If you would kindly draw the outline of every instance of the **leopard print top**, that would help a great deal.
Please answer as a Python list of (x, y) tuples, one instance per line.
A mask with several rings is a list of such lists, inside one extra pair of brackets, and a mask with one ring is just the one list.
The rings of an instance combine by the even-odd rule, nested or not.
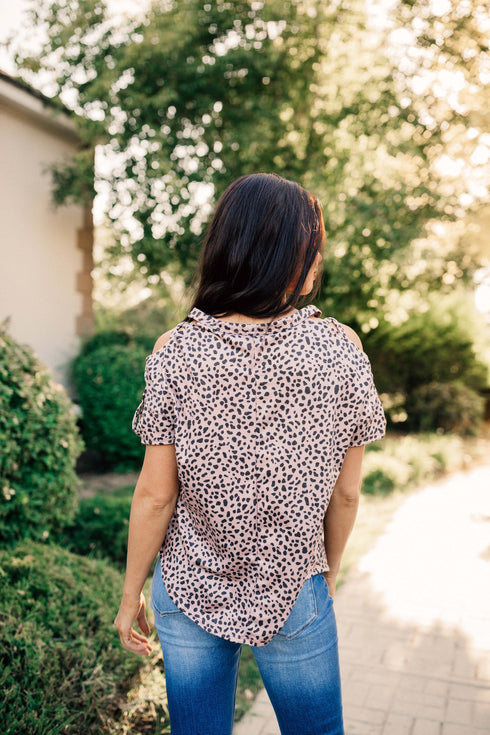
[(162, 576), (168, 593), (178, 608), (205, 630), (228, 640), (257, 646), (264, 645), (282, 628), (306, 579), (328, 569), (322, 536), (324, 516), (347, 449), (380, 439), (385, 433), (385, 419), (367, 356), (347, 336), (341, 325), (333, 318), (320, 319), (321, 310), (311, 304), (276, 321), (250, 324), (223, 321), (196, 308), (173, 329), (167, 344), (146, 359), (144, 395), (133, 419), (133, 428), (145, 445), (175, 444), (180, 486), (179, 496), (160, 552)]

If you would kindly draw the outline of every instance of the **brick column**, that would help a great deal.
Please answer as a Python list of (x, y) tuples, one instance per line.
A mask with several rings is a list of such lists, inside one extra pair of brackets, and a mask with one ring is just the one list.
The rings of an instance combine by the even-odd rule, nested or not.
[(94, 322), (92, 296), (92, 279), (91, 272), (93, 268), (93, 226), (92, 213), (89, 208), (84, 208), (84, 215), (83, 224), (81, 228), (77, 230), (77, 246), (82, 252), (82, 267), (80, 272), (76, 276), (76, 291), (82, 295), (82, 309), (80, 314), (76, 318), (76, 334), (81, 337), (86, 337), (93, 333), (94, 329)]

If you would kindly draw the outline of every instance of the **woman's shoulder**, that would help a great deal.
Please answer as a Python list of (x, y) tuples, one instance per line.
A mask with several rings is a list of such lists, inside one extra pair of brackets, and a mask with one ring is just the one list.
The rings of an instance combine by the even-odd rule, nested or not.
[(349, 326), (344, 324), (340, 324), (349, 339), (363, 352), (363, 348), (361, 340), (356, 332)]
[(355, 330), (349, 326), (338, 321), (332, 317), (327, 317), (316, 320), (331, 329), (341, 333), (363, 353), (363, 348), (361, 340)]
[(170, 340), (175, 334), (189, 324), (189, 322), (185, 320), (180, 322), (176, 326), (159, 336), (155, 343), (152, 354), (159, 352)]
[(160, 336), (156, 341), (153, 349), (153, 353), (151, 354), (154, 354), (162, 348), (169, 340), (175, 328), (169, 330), (161, 335)]

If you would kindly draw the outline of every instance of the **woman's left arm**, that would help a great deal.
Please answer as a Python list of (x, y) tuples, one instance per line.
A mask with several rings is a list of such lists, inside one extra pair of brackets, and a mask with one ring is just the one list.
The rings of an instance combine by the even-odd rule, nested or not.
[(145, 615), (146, 603), (142, 590), (154, 560), (163, 542), (178, 497), (179, 487), (175, 449), (173, 444), (147, 446), (141, 472), (133, 496), (130, 515), (126, 572), (121, 604), (114, 622), (119, 634), (123, 647), (136, 654), (149, 655), (152, 649), (147, 638), (134, 630), (133, 626), (136, 620), (142, 632), (148, 635), (151, 630)]

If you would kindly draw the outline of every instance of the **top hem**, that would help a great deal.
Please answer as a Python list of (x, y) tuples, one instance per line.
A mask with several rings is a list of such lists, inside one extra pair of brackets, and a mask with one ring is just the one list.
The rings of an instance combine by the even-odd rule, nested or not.
[[(193, 613), (177, 603), (173, 596), (172, 592), (168, 587), (168, 583), (165, 572), (164, 561), (163, 554), (160, 557), (160, 568), (163, 580), (169, 597), (179, 610), (203, 630), (224, 640), (243, 645), (248, 645), (254, 647), (261, 647), (267, 645), (280, 631), (286, 622), (291, 612), (292, 607), (278, 629), (272, 634), (263, 639), (258, 638), (255, 636), (240, 636), (231, 632), (227, 633), (222, 631), (219, 625), (215, 625), (209, 622), (195, 619)], [(323, 574), (323, 572), (314, 568), (305, 578), (295, 598), (294, 605), (301, 590), (306, 581), (317, 574)]]

